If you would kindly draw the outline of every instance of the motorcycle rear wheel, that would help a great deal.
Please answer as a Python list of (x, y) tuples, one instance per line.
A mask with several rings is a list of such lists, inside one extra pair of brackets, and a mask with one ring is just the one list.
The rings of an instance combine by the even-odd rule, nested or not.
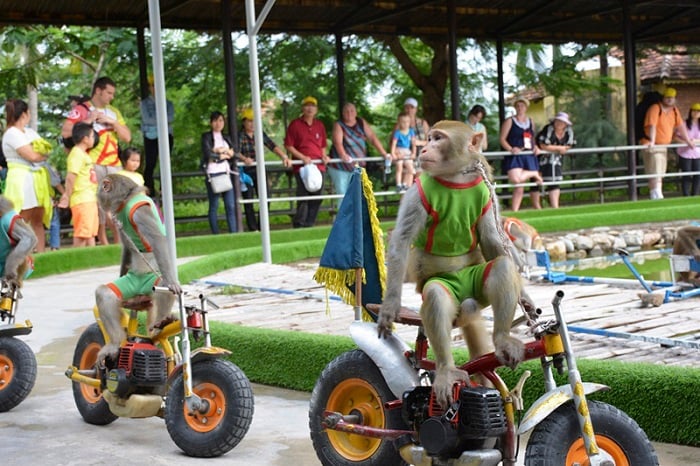
[[(616, 466), (658, 466), (658, 458), (647, 436), (634, 420), (621, 410), (605, 403), (588, 400), (588, 406), (591, 417), (597, 445), (601, 451), (615, 461)], [(570, 401), (561, 406), (535, 427), (528, 442), (524, 464), (528, 466), (571, 466), (575, 464), (585, 465), (589, 464), (573, 401)]]
[(309, 426), (313, 446), (319, 459), (324, 466), (368, 466), (372, 465), (393, 466), (406, 465), (392, 441), (373, 438), (324, 429), (321, 424), (324, 411), (338, 412), (344, 415), (358, 414), (362, 417), (361, 424), (366, 426), (391, 429), (408, 429), (402, 419), (400, 410), (384, 410), (384, 403), (397, 399), (388, 387), (375, 363), (362, 350), (354, 350), (342, 354), (328, 364), (319, 377), (313, 390), (310, 401)]
[(37, 373), (37, 363), (32, 349), (23, 341), (13, 337), (0, 337), (0, 412), (6, 412), (20, 404), (30, 393), (36, 381)]
[(235, 447), (243, 439), (251, 424), (254, 411), (254, 400), (250, 382), (242, 370), (230, 361), (223, 359), (205, 359), (192, 365), (192, 382), (193, 392), (208, 403), (207, 413), (190, 414), (185, 401), (183, 372), (181, 371), (171, 384), (167, 394), (165, 410), (165, 420), (167, 429), (173, 441), (187, 456), (208, 458), (223, 455)]
[[(115, 421), (119, 417), (112, 413), (107, 402), (103, 397), (101, 389), (77, 382), (73, 382), (72, 386), (73, 396), (78, 410), (85, 422), (95, 425), (106, 425)], [(73, 358), (73, 366), (80, 370), (96, 369), (98, 353), (105, 344), (105, 340), (97, 323), (93, 323), (87, 327), (78, 340)]]

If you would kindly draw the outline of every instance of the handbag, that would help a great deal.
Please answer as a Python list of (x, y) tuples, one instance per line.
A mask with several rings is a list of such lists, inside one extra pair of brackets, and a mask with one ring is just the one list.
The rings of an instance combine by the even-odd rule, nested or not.
[(209, 174), (208, 177), (209, 182), (214, 193), (221, 193), (226, 192), (233, 189), (233, 184), (231, 178), (228, 172), (214, 173), (216, 174)]

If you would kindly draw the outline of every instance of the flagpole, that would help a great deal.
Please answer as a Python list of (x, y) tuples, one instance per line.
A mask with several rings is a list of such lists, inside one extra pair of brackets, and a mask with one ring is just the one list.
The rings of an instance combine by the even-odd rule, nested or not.
[(356, 321), (362, 321), (362, 274), (363, 268), (359, 267), (355, 269), (355, 301), (354, 312)]

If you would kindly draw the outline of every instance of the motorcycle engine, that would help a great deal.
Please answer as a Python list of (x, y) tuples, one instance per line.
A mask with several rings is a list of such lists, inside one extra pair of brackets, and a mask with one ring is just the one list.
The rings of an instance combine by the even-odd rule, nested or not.
[(155, 388), (165, 384), (167, 373), (165, 355), (163, 351), (149, 342), (128, 342), (120, 348), (116, 367), (108, 371), (106, 383), (107, 389), (120, 397), (124, 398), (133, 393), (150, 393)]
[(506, 417), (502, 398), (497, 390), (481, 386), (461, 382), (454, 385), (454, 403), (445, 410), (437, 402), (431, 388), (420, 386), (403, 394), (402, 414), (404, 421), (418, 431), (420, 443), (431, 456), (457, 458), (463, 451), (480, 449), (486, 439), (500, 436), (506, 432)]

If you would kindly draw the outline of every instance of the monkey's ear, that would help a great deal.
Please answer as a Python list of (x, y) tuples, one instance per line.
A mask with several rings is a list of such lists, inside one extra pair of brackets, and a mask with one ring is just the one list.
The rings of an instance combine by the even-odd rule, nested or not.
[(477, 133), (472, 136), (471, 144), (469, 144), (477, 149), (481, 147), (481, 142), (485, 134), (481, 133)]

